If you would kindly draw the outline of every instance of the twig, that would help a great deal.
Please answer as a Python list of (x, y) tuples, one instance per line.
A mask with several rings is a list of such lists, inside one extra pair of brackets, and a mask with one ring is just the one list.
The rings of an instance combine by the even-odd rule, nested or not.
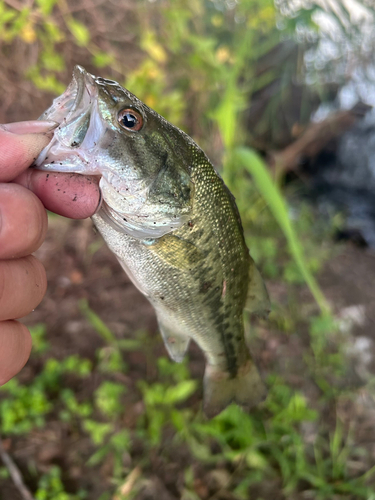
[(113, 497), (113, 500), (121, 500), (121, 498), (125, 498), (126, 497), (133, 491), (135, 484), (139, 478), (141, 476), (142, 472), (139, 466), (136, 466), (128, 475), (125, 481), (121, 486), (119, 489), (118, 493)]
[(22, 476), (20, 471), (12, 459), (9, 455), (5, 450), (3, 446), (1, 436), (0, 438), (0, 457), (3, 463), (7, 469), (16, 487), (24, 500), (35, 500), (34, 498), (24, 483)]
[(333, 113), (324, 120), (317, 123), (310, 123), (301, 136), (283, 150), (276, 152), (271, 156), (270, 161), (276, 172), (283, 174), (288, 171), (298, 170), (301, 159), (307, 158), (313, 159), (328, 145), (330, 141), (340, 138), (343, 134), (353, 126), (358, 119), (363, 118), (366, 113), (372, 107), (362, 103), (357, 103), (351, 110), (341, 110)]

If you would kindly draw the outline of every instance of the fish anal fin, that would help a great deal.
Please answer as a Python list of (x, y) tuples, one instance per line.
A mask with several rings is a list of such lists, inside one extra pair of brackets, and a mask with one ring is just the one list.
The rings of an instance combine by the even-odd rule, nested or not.
[(190, 342), (190, 338), (181, 334), (177, 333), (168, 326), (159, 320), (159, 327), (164, 343), (169, 355), (174, 361), (178, 362), (182, 362), (188, 348)]
[(248, 312), (253, 313), (266, 318), (271, 310), (271, 306), (269, 296), (262, 277), (253, 260), (251, 260), (249, 272), (249, 280), (247, 297), (246, 301), (245, 308)]
[(243, 409), (248, 410), (264, 400), (267, 392), (265, 386), (253, 361), (249, 358), (243, 366), (239, 369), (236, 377), (231, 377), (229, 373), (221, 370), (217, 366), (207, 365), (204, 378), (204, 397), (203, 408), (205, 415), (209, 418), (216, 416), (227, 407), (230, 403), (234, 402), (241, 406)]

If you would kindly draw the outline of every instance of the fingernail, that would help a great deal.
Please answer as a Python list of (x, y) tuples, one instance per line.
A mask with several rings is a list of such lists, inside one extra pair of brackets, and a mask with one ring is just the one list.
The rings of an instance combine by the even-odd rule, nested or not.
[(6, 124), (0, 125), (2, 129), (12, 133), (21, 135), (26, 134), (47, 133), (53, 131), (58, 125), (58, 123), (51, 121), (34, 120), (30, 121), (17, 122)]
[(95, 211), (94, 215), (99, 212), (99, 211), (101, 207), (102, 201), (103, 201), (101, 189), (99, 189), (99, 202)]

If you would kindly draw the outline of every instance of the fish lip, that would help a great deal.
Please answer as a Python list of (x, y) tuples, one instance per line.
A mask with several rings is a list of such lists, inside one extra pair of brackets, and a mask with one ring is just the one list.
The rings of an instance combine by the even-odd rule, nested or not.
[[(85, 78), (86, 70), (82, 67), (77, 64), (74, 68), (72, 77), (73, 91), (76, 95), (71, 107), (68, 111), (68, 114), (74, 113), (82, 100), (86, 86), (85, 85)], [(68, 88), (69, 89), (70, 85)]]
[(71, 109), (70, 108), (70, 113), (74, 113), (77, 109), (84, 98), (85, 90), (89, 96), (91, 104), (91, 98), (95, 97), (96, 91), (96, 86), (95, 77), (89, 73), (80, 65), (76, 65), (73, 70), (72, 81), (76, 86), (76, 96)]
[[(96, 175), (97, 172), (89, 171), (86, 172), (84, 168), (87, 163), (86, 155), (76, 154), (82, 160), (82, 164), (77, 171), (75, 168), (79, 165), (73, 162), (71, 166), (67, 166), (63, 169), (59, 169), (57, 157), (55, 158), (56, 151), (60, 154), (64, 154), (66, 158), (70, 156), (71, 148), (70, 138), (74, 132), (76, 122), (80, 119), (84, 120), (87, 115), (90, 122), (91, 110), (97, 96), (97, 87), (94, 76), (89, 73), (82, 67), (78, 65), (74, 67), (71, 81), (64, 93), (54, 99), (52, 104), (38, 119), (55, 121), (58, 125), (50, 142), (41, 152), (35, 161), (33, 166), (41, 170), (59, 172), (57, 171), (79, 173), (83, 174), (87, 173)], [(89, 128), (89, 122), (87, 128), (85, 136)], [(82, 143), (86, 137), (82, 136)], [(49, 156), (51, 161), (47, 162)]]
[(57, 122), (62, 127), (67, 124), (77, 111), (85, 98), (85, 92), (87, 92), (90, 103), (95, 96), (96, 88), (95, 77), (86, 71), (82, 66), (76, 65), (73, 70), (72, 79), (64, 93), (55, 99), (52, 104), (38, 119), (43, 120), (49, 119)]

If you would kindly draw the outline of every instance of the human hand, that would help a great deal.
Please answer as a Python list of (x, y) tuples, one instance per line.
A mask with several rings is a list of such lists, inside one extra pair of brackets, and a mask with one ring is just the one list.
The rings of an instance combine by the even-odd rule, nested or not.
[(100, 193), (98, 185), (93, 177), (70, 174), (49, 173), (28, 168), (50, 140), (54, 126), (53, 122), (32, 121), (0, 125), (0, 386), (6, 382), (22, 369), (30, 354), (31, 346), (30, 333), (23, 324), (15, 320), (28, 314), (40, 303), (45, 293), (47, 284), (44, 266), (31, 254), (43, 243), (47, 230), (47, 216), (45, 208), (70, 218), (87, 218), (96, 212), (100, 203)]

